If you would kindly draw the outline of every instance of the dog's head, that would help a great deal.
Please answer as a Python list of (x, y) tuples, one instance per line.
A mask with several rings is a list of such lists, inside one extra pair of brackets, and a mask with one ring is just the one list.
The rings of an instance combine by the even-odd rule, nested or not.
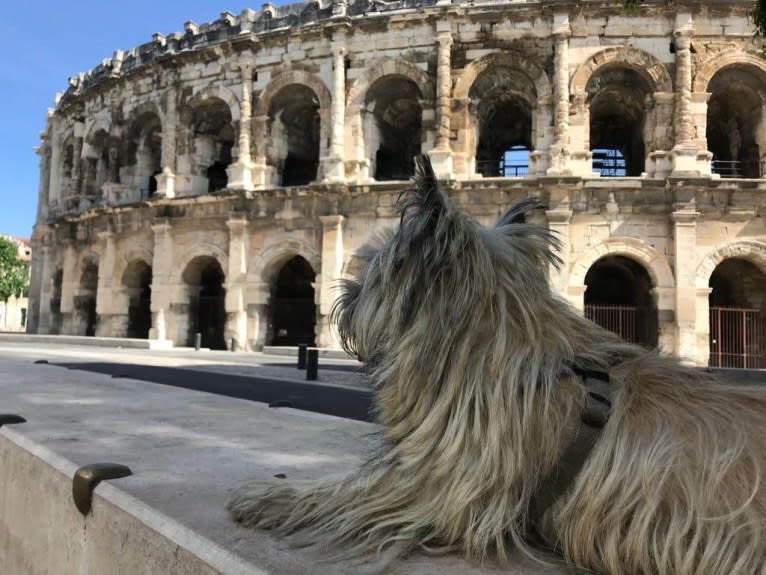
[(342, 281), (341, 294), (334, 307), (333, 314), (344, 349), (374, 368), (401, 346), (417, 346), (424, 362), (429, 363), (429, 355), (450, 344), (455, 337), (472, 338), (477, 342), (493, 336), (493, 325), (509, 312), (515, 313), (521, 326), (532, 322), (529, 312), (535, 298), (547, 292), (547, 266), (560, 263), (550, 248), (558, 242), (547, 230), (527, 222), (525, 216), (542, 205), (535, 199), (525, 200), (511, 207), (493, 227), (484, 227), (470, 217), (451, 208), (439, 188), (428, 157), (416, 157), (416, 174), (413, 186), (404, 192), (398, 201), (399, 229), (375, 236), (356, 253), (361, 265), (357, 277)]

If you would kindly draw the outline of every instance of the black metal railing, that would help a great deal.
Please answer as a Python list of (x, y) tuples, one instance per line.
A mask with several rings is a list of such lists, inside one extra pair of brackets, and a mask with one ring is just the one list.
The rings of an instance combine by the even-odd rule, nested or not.
[(747, 162), (732, 160), (712, 160), (712, 172), (719, 175), (723, 178), (759, 178), (763, 176), (763, 167), (761, 162), (757, 161), (751, 161)]
[(499, 161), (489, 160), (476, 161), (476, 169), (477, 173), (484, 177), (520, 177), (528, 174), (529, 164), (522, 164), (515, 162), (508, 162), (501, 160)]
[(766, 318), (760, 309), (756, 309), (725, 307), (710, 307), (710, 356), (709, 363), (711, 367), (754, 369), (766, 368)]

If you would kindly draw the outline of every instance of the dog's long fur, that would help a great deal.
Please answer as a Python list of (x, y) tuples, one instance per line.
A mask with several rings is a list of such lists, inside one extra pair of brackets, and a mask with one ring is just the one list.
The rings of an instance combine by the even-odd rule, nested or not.
[(759, 388), (724, 387), (699, 370), (683, 367), (678, 361), (619, 341), (617, 337), (583, 318), (550, 291), (546, 278), (556, 240), (545, 230), (523, 221), (535, 202), (522, 202), (489, 229), (448, 206), (426, 159), (420, 161), (414, 187), (400, 199), (400, 229), (375, 239), (358, 254), (366, 265), (359, 278), (345, 282), (335, 315), (344, 347), (364, 360), (376, 393), (378, 421), (381, 425), (380, 449), (352, 475), (338, 482), (301, 491), (286, 486), (266, 491), (243, 489), (228, 505), (234, 518), (246, 525), (275, 530), (279, 535), (298, 535), (303, 541), (333, 544), (353, 554), (383, 552), (398, 557), (414, 550), (430, 552), (457, 551), (472, 559), (504, 558), (512, 545), (528, 550), (531, 500), (577, 429), (586, 389), (569, 366), (609, 371), (614, 409), (600, 439), (570, 490), (547, 511), (536, 531), (571, 564), (609, 575), (766, 575), (766, 492), (760, 478), (766, 466), (766, 393)]

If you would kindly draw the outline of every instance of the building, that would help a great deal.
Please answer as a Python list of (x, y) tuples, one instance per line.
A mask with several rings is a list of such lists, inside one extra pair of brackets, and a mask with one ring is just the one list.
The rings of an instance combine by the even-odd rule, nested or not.
[[(25, 293), (18, 297), (12, 295), (7, 302), (0, 301), (0, 331), (23, 331), (26, 329), (28, 309), (29, 305), (28, 300), (28, 294)], [(23, 261), (29, 263), (31, 260), (31, 249), (29, 240), (6, 235), (2, 235), (2, 237), (14, 243), (18, 249), (18, 258)]]
[(766, 62), (749, 18), (753, 0), (647, 1), (630, 10), (611, 0), (557, 1), (334, 0), (222, 14), (217, 21), (202, 25), (186, 22), (183, 33), (155, 34), (150, 42), (115, 54), (90, 71), (73, 77), (50, 111), (40, 147), (40, 202), (33, 240), (31, 329), (37, 332), (157, 338), (188, 346), (197, 332), (206, 346), (222, 348), (235, 338), (243, 348), (304, 342), (336, 346), (328, 319), (337, 279), (354, 268), (353, 252), (375, 230), (396, 225), (394, 202), (413, 171), (412, 155), (428, 153), (456, 206), (489, 223), (512, 203), (529, 195), (543, 198), (549, 207), (541, 222), (560, 234), (564, 267), (551, 271), (551, 284), (578, 309), (627, 338), (713, 365), (765, 367), (766, 247), (764, 157), (766, 153)]

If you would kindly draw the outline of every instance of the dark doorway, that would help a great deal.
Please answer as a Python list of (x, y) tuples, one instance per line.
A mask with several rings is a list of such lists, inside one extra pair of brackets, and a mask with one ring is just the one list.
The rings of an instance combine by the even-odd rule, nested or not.
[(494, 95), (492, 98), (482, 102), (478, 108), (479, 123), (479, 139), (476, 154), (477, 172), (486, 177), (508, 176), (506, 177), (522, 176), (527, 173), (529, 153), (532, 147), (532, 130), (531, 109), (523, 98), (510, 94)]
[(50, 299), (50, 315), (49, 334), (61, 334), (61, 328), (62, 319), (61, 310), (61, 299), (63, 280), (63, 270), (59, 269), (54, 273), (52, 284), (52, 289)]
[(224, 274), (217, 260), (208, 256), (200, 256), (189, 263), (183, 277), (190, 289), (189, 328), (188, 345), (194, 346), (195, 334), (200, 333), (202, 347), (218, 350), (226, 349), (224, 334), (226, 317), (225, 302)]
[(622, 256), (608, 256), (599, 260), (591, 267), (586, 276), (585, 309), (585, 316), (604, 328), (616, 333), (626, 341), (656, 348), (658, 338), (658, 325), (657, 312), (651, 292), (652, 284), (650, 276), (642, 266), (633, 260)]
[(286, 263), (280, 270), (273, 291), (271, 300), (272, 318), (272, 345), (287, 345), (292, 346), (300, 344), (315, 345), (316, 308), (314, 298), (314, 289), (313, 284), (316, 275), (310, 264), (302, 256), (295, 256)]
[(152, 271), (151, 267), (143, 261), (137, 261), (128, 266), (123, 277), (123, 282), (128, 294), (128, 318), (127, 337), (145, 339), (149, 337), (149, 331), (151, 327), (151, 293)]
[(75, 298), (75, 312), (77, 316), (80, 334), (91, 337), (95, 335), (98, 321), (96, 309), (98, 282), (98, 264), (92, 261), (84, 265), (80, 280), (80, 288), (79, 293)]
[(208, 193), (211, 193), (215, 191), (225, 189), (228, 184), (227, 164), (217, 161), (207, 169), (206, 174), (208, 181)]
[(716, 367), (739, 368), (766, 368), (766, 274), (762, 273), (754, 264), (742, 259), (732, 258), (723, 261), (716, 268), (710, 278), (709, 285), (712, 290), (709, 297), (710, 313), (710, 365)]
[(309, 184), (317, 179), (318, 173), (320, 142), (320, 126), (319, 101), (313, 90), (306, 86), (298, 84), (291, 84), (281, 89), (275, 96), (270, 105), (269, 112), (269, 127), (271, 139), (268, 155), (269, 164), (275, 166), (280, 175), (281, 186), (301, 186)]

